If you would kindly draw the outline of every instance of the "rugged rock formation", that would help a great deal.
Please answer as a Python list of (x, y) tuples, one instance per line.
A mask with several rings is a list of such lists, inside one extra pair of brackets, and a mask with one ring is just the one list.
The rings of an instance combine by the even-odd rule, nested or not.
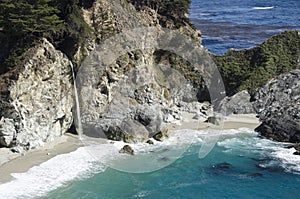
[(16, 68), (1, 76), (0, 88), (1, 92), (0, 131), (0, 145), (8, 147), (15, 147), (16, 152), (25, 149), (31, 149), (43, 145), (44, 142), (50, 141), (66, 132), (72, 123), (72, 114), (71, 110), (73, 105), (72, 88), (71, 82), (69, 60), (60, 52), (55, 49), (52, 44), (44, 38), (41, 43), (27, 52), (27, 58), (24, 63), (22, 68)]
[(248, 91), (244, 90), (230, 97), (226, 97), (220, 102), (219, 106), (220, 112), (226, 114), (226, 115), (233, 114), (243, 114), (256, 113), (253, 107), (253, 103), (251, 102), (250, 101), (251, 97)]
[(162, 141), (167, 138), (169, 137), (169, 130), (166, 128), (163, 129), (158, 133), (153, 136), (154, 139), (158, 141)]
[(296, 69), (286, 74), (280, 75), (277, 79), (273, 79), (268, 82), (265, 86), (257, 90), (255, 94), (253, 99), (255, 108), (258, 113), (260, 119), (263, 123), (255, 130), (260, 132), (262, 136), (278, 141), (289, 142), (295, 143), (300, 142), (300, 74), (300, 70)]
[[(206, 108), (201, 109), (201, 105), (197, 105), (197, 90), (188, 79), (175, 69), (170, 67), (170, 61), (162, 60), (162, 65), (168, 65), (168, 67), (154, 67), (161, 64), (155, 61), (157, 56), (170, 58), (175, 56), (164, 52), (156, 53), (157, 49), (144, 48), (120, 55), (116, 60), (106, 66), (104, 71), (85, 71), (84, 67), (78, 69), (78, 79), (83, 124), (86, 135), (96, 137), (106, 137), (110, 139), (128, 142), (144, 141), (161, 131), (164, 115), (168, 111), (172, 113), (173, 120), (180, 119), (180, 107), (197, 107), (199, 113), (206, 115)], [(44, 142), (51, 141), (54, 137), (62, 135), (70, 126), (72, 122), (71, 108), (73, 104), (72, 89), (69, 64), (67, 57), (53, 47), (47, 40), (43, 38), (42, 43), (29, 50), (25, 55), (25, 60), (22, 66), (11, 69), (6, 73), (1, 75), (0, 85), (1, 99), (0, 115), (0, 146), (14, 147), (16, 151), (31, 149), (43, 145)], [(138, 6), (123, 0), (118, 1), (96, 0), (94, 1), (81, 1), (84, 21), (91, 27), (86, 27), (82, 20), (78, 5), (62, 2), (61, 6), (66, 3), (70, 6), (71, 14), (65, 13), (67, 18), (65, 22), (70, 23), (70, 19), (77, 20), (74, 24), (67, 24), (68, 30), (75, 26), (80, 28), (86, 33), (80, 41), (76, 31), (75, 37), (62, 38), (56, 42), (56, 47), (73, 58), (78, 65), (85, 60), (86, 56), (91, 55), (99, 43), (103, 42), (112, 36), (123, 31), (141, 27), (153, 27), (157, 30), (164, 28), (176, 29), (190, 38), (201, 46), (201, 33), (192, 27), (186, 15), (187, 9), (176, 9), (181, 12), (179, 16), (174, 10), (168, 14), (168, 10), (158, 12), (148, 5)], [(199, 76), (199, 71), (194, 72), (195, 68), (190, 68), (185, 65), (185, 73), (195, 77)], [(180, 102), (190, 103), (194, 102), (193, 106), (186, 105), (182, 106)], [(182, 65), (181, 61), (177, 61), (177, 66)], [(79, 77), (87, 75), (84, 80)], [(126, 78), (132, 77), (129, 82)], [(50, 37), (55, 40), (56, 36)], [(117, 50), (112, 48), (107, 50)]]
[[(82, 104), (81, 108), (82, 116), (83, 130), (84, 134), (94, 137), (101, 137), (128, 142), (146, 141), (150, 137), (160, 132), (164, 122), (171, 122), (175, 120), (180, 120), (181, 104), (197, 103), (197, 86), (195, 89), (190, 81), (179, 71), (171, 67), (168, 60), (162, 63), (157, 61), (156, 57), (165, 55), (167, 57), (175, 56), (164, 53), (156, 53), (158, 49), (139, 45), (147, 40), (139, 40), (142, 36), (147, 34), (147, 39), (155, 41), (157, 36), (156, 31), (160, 31), (165, 27), (172, 28), (190, 37), (200, 46), (201, 39), (199, 31), (194, 30), (189, 24), (187, 17), (179, 22), (175, 20), (168, 20), (164, 14), (158, 12), (147, 5), (133, 4), (122, 1), (116, 1), (98, 0), (89, 8), (84, 10), (84, 16), (87, 23), (95, 30), (96, 36), (96, 43), (102, 44), (108, 41), (116, 44), (108, 48), (113, 55), (116, 52), (122, 52), (123, 48), (118, 46), (118, 42), (124, 38), (130, 39), (136, 37), (135, 41), (130, 43), (130, 45), (136, 45), (139, 50), (133, 50), (116, 56), (114, 60), (101, 68), (101, 64), (106, 58), (98, 52), (98, 48), (83, 62), (78, 73), (80, 96)], [(152, 27), (154, 31), (142, 32), (127, 32), (130, 30), (141, 27)], [(123, 31), (125, 31), (124, 35), (117, 35), (114, 40), (110, 40), (111, 36)], [(205, 115), (207, 110), (202, 109), (202, 114)], [(202, 105), (198, 105), (198, 113)], [(188, 104), (183, 107), (191, 107)], [(193, 90), (194, 88), (194, 92), (187, 92)], [(190, 69), (186, 66), (187, 71)]]

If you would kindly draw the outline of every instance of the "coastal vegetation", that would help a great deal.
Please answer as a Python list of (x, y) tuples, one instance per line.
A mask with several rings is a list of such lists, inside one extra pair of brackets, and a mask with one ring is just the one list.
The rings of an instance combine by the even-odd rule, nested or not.
[(76, 0), (69, 1), (67, 0), (23, 0), (18, 1), (10, 0), (2, 0), (0, 4), (0, 61), (2, 65), (0, 68), (0, 74), (5, 73), (7, 70), (20, 64), (23, 54), (26, 50), (34, 45), (43, 37), (49, 40), (59, 49), (71, 57), (75, 46), (81, 45), (87, 37), (91, 34), (91, 30), (85, 22), (83, 18), (82, 11), (80, 6), (84, 5), (82, 1)]
[(188, 10), (190, 6), (191, 0), (167, 0), (169, 1), (161, 0), (128, 0), (128, 2), (132, 3), (138, 10), (142, 10), (144, 7), (148, 7), (155, 10), (159, 15), (159, 20), (165, 28), (166, 24), (165, 23), (169, 20), (176, 22), (175, 24), (176, 28), (178, 28), (186, 23), (190, 24), (191, 25), (192, 24), (186, 14), (188, 14)]
[(212, 57), (218, 67), (223, 78), (226, 89), (228, 95), (232, 95), (242, 90), (254, 91), (255, 89), (264, 85), (272, 78), (274, 78), (281, 74), (288, 72), (294, 69), (300, 68), (300, 32), (296, 30), (289, 30), (274, 36), (262, 43), (251, 49), (239, 50), (230, 49), (223, 55), (212, 55)]

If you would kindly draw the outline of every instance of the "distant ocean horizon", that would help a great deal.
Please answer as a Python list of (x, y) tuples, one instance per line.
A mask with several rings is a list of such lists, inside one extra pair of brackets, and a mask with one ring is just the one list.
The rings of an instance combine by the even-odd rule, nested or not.
[[(287, 148), (288, 144), (275, 142), (265, 139), (259, 138), (257, 133), (249, 129), (221, 130), (222, 135), (211, 152), (204, 159), (199, 159), (198, 153), (203, 143), (202, 135), (206, 131), (184, 131), (190, 134), (185, 139), (191, 139), (191, 144), (187, 145), (183, 154), (173, 163), (156, 171), (145, 173), (128, 173), (111, 168), (106, 165), (106, 158), (111, 155), (112, 144), (107, 144), (100, 147), (104, 158), (94, 161), (89, 152), (84, 146), (71, 153), (57, 156), (23, 174), (14, 174), (15, 180), (0, 186), (0, 198), (31, 198), (58, 199), (73, 198), (92, 199), (96, 198), (103, 199), (135, 198), (164, 199), (227, 199), (237, 198), (250, 199), (295, 199), (300, 197), (300, 156), (293, 155), (294, 149)], [(209, 51), (219, 54), (225, 53), (230, 48), (240, 49), (253, 47), (273, 35), (288, 29), (299, 29), (300, 21), (300, 0), (270, 0), (266, 1), (258, 0), (192, 0), (190, 11), (190, 17), (195, 25), (202, 31), (203, 39), (203, 44)], [(178, 142), (174, 141), (164, 144), (169, 150), (185, 144)], [(135, 145), (137, 151), (149, 150), (147, 145)], [(164, 156), (157, 161), (162, 163), (172, 157)], [(179, 136), (183, 131), (177, 131)]]

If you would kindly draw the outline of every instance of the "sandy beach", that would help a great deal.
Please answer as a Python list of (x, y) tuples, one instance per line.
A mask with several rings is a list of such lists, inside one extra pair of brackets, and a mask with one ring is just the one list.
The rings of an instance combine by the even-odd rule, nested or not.
[(70, 134), (67, 134), (61, 137), (60, 137), (49, 143), (47, 143), (41, 148), (22, 153), (12, 153), (9, 149), (5, 148), (0, 148), (0, 184), (7, 182), (13, 179), (10, 173), (22, 173), (28, 171), (32, 167), (40, 164), (58, 155), (72, 152), (81, 146), (82, 144), (78, 137)]
[(220, 125), (216, 125), (202, 121), (197, 120), (193, 118), (194, 114), (188, 113), (184, 113), (183, 116), (184, 120), (180, 123), (169, 124), (167, 127), (170, 130), (189, 129), (193, 129), (200, 130), (209, 128), (216, 129), (233, 129), (244, 128), (255, 129), (260, 124), (259, 120), (256, 116), (255, 114), (240, 114), (225, 116), (223, 117), (223, 121)]
[[(0, 149), (0, 184), (7, 182), (13, 179), (10, 173), (22, 173), (28, 171), (32, 167), (40, 164), (58, 155), (72, 152), (84, 144), (77, 138), (79, 137), (69, 134), (67, 134), (49, 143), (46, 143), (44, 147), (19, 154), (10, 152), (10, 150), (6, 148)], [(169, 130), (190, 129), (196, 129), (198, 130), (210, 128), (215, 129), (229, 129), (246, 128), (253, 129), (259, 125), (259, 121), (254, 114), (236, 115), (232, 115), (224, 117), (222, 125), (219, 126), (208, 123), (194, 119), (192, 120), (193, 114), (183, 113), (183, 119), (181, 123), (171, 124), (167, 126)]]

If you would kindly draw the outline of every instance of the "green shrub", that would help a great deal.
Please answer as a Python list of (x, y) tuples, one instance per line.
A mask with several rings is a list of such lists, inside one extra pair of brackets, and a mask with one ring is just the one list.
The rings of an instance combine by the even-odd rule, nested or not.
[(272, 37), (261, 44), (251, 49), (243, 50), (230, 50), (223, 55), (212, 55), (213, 59), (218, 67), (223, 78), (226, 89), (228, 95), (232, 95), (239, 91), (245, 89), (252, 91), (261, 86), (267, 83), (268, 80), (296, 68), (300, 68), (299, 59), (300, 61), (300, 40), (299, 31), (295, 30), (289, 30)]

